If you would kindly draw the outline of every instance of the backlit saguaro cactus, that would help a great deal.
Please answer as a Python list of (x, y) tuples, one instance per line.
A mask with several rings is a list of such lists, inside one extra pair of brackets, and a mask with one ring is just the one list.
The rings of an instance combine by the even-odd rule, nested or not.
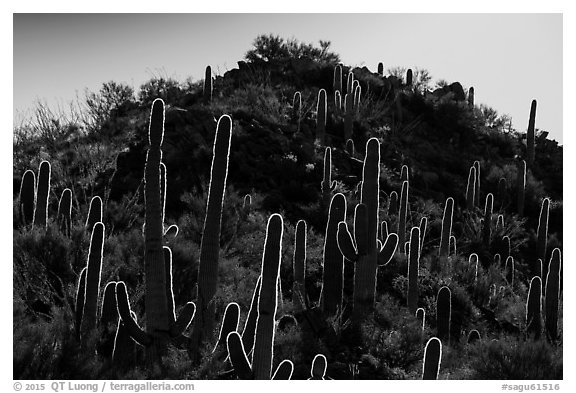
[(320, 298), (322, 310), (329, 315), (333, 315), (342, 309), (343, 286), (344, 274), (344, 257), (338, 247), (337, 235), (339, 222), (345, 221), (347, 208), (345, 196), (340, 193), (336, 193), (332, 199), (330, 205), (324, 243), (323, 254), (323, 270), (322, 289)]
[(82, 318), (85, 300), (86, 280), (87, 271), (87, 267), (84, 267), (81, 271), (78, 281), (77, 287), (75, 309), (75, 317), (76, 315), (75, 324), (75, 330), (77, 339), (80, 340), (81, 336), (81, 330)]
[(225, 310), (224, 315), (220, 329), (217, 342), (213, 350), (213, 353), (217, 351), (225, 350), (226, 346), (226, 340), (229, 333), (238, 331), (238, 326), (240, 318), (240, 309), (239, 305), (235, 302), (230, 302), (227, 306)]
[(298, 90), (294, 94), (293, 98), (292, 107), (293, 107), (292, 112), (292, 116), (293, 120), (297, 125), (297, 132), (300, 131), (300, 123), (302, 116), (302, 105), (301, 94)]
[(407, 71), (406, 78), (406, 85), (410, 87), (412, 86), (413, 82), (413, 73), (412, 69), (408, 69)]
[(423, 372), (422, 380), (437, 380), (440, 368), (442, 355), (442, 343), (437, 337), (433, 337), (429, 339), (426, 345), (424, 353)]
[(312, 362), (311, 371), (310, 369), (311, 376), (308, 380), (324, 380), (326, 372), (327, 366), (327, 361), (326, 357), (322, 354), (317, 354), (314, 358)]
[(342, 111), (342, 94), (340, 91), (336, 91), (334, 97), (334, 102), (335, 114), (340, 115)]
[(161, 203), (162, 215), (162, 222), (164, 225), (165, 217), (166, 200), (167, 188), (167, 169), (164, 163), (160, 162), (160, 176), (161, 174), (160, 183)]
[(205, 70), (205, 76), (203, 88), (203, 96), (205, 101), (209, 103), (210, 103), (212, 99), (213, 89), (213, 83), (211, 67), (212, 66), (208, 65)]
[(537, 100), (532, 100), (531, 104), (527, 134), (527, 154), (526, 163), (528, 168), (531, 168), (533, 166), (535, 155), (535, 121), (537, 105)]
[(451, 310), (451, 290), (446, 286), (440, 287), (437, 297), (436, 308), (437, 316), (437, 334), (440, 339), (446, 342), (450, 341)]
[(379, 62), (377, 68), (377, 73), (381, 76), (383, 76), (384, 71), (384, 67), (382, 62)]
[(491, 226), (493, 210), (493, 195), (490, 193), (486, 196), (484, 212), (484, 217), (482, 231), (483, 242), (487, 248), (490, 244), (491, 234)]
[[(408, 207), (409, 181), (403, 181), (400, 198), (400, 206), (398, 220), (398, 232), (399, 244), (402, 246), (405, 244), (406, 240), (406, 224)], [(404, 252), (403, 247), (401, 248), (400, 252)]]
[(50, 163), (47, 161), (42, 161), (39, 168), (39, 172), (36, 190), (36, 197), (33, 226), (45, 228), (47, 226), (48, 212), (48, 203), (50, 187), (51, 167)]
[(333, 84), (333, 91), (342, 93), (342, 67), (339, 63), (338, 65), (336, 65), (334, 69)]
[(479, 331), (475, 329), (473, 329), (469, 332), (468, 336), (467, 341), (468, 344), (472, 344), (477, 341), (480, 340), (481, 337)]
[(324, 89), (320, 89), (318, 95), (317, 109), (316, 130), (316, 140), (321, 144), (319, 145), (324, 146), (325, 142), (326, 121), (327, 115), (327, 101), (326, 92)]
[(476, 253), (472, 253), (469, 257), (469, 265), (471, 265), (473, 267), (474, 271), (474, 282), (476, 283), (478, 275), (478, 265), (479, 259), (477, 254)]
[[(452, 226), (453, 213), (454, 201), (452, 197), (448, 197), (446, 201), (443, 215), (442, 224), (440, 244), (439, 253), (439, 261), (444, 264), (449, 254), (449, 243), (451, 234)], [(432, 259), (432, 270), (435, 271), (439, 270), (440, 266), (437, 259)]]
[(353, 318), (358, 319), (364, 317), (373, 306), (376, 287), (376, 274), (378, 265), (385, 265), (390, 261), (396, 249), (398, 242), (398, 236), (390, 233), (383, 246), (377, 238), (379, 222), (378, 216), (379, 202), (380, 150), (380, 144), (377, 138), (371, 138), (366, 145), (366, 153), (363, 170), (363, 178), (361, 190), (361, 203), (355, 208), (354, 229), (354, 240), (348, 229), (346, 222), (340, 222), (338, 228), (338, 245), (345, 258), (355, 262), (354, 289)]
[(345, 111), (344, 126), (344, 139), (347, 140), (352, 138), (353, 132), (354, 107), (354, 96), (351, 92), (345, 95), (344, 102)]
[(497, 191), (497, 196), (499, 208), (499, 210), (503, 210), (506, 205), (507, 199), (508, 199), (507, 184), (506, 178), (503, 177), (499, 179)]
[(23, 224), (26, 225), (33, 223), (34, 215), (36, 192), (36, 176), (32, 170), (27, 170), (22, 177), (22, 181), (20, 189), (19, 200), (19, 208), (20, 218)]
[(505, 278), (508, 284), (509, 284), (512, 288), (514, 284), (515, 266), (514, 258), (512, 256), (508, 256), (506, 259), (505, 266)]
[(283, 220), (279, 214), (272, 214), (268, 221), (262, 261), (261, 282), (258, 294), (256, 326), (251, 364), (249, 363), (242, 339), (238, 333), (233, 332), (228, 335), (227, 344), (231, 362), (238, 376), (243, 379), (270, 379), (272, 375), (273, 348), (275, 328), (275, 318), (277, 307), (277, 293), (282, 252)]
[[(537, 257), (543, 261), (547, 260), (546, 256), (547, 240), (548, 231), (549, 211), (550, 201), (548, 198), (544, 198), (542, 202), (541, 208), (539, 216), (539, 221), (537, 231)], [(544, 268), (542, 280), (545, 278), (546, 272), (546, 268)]]
[(540, 277), (536, 276), (531, 279), (526, 306), (526, 324), (528, 336), (536, 339), (540, 338), (542, 327), (541, 305), (542, 289), (542, 282)]
[(524, 211), (525, 197), (526, 175), (526, 161), (520, 159), (517, 163), (517, 179), (516, 183), (517, 187), (517, 211), (520, 216), (522, 216)]
[(407, 165), (403, 165), (401, 169), (401, 177), (400, 175), (401, 182), (408, 181), (409, 181), (409, 169)]
[(473, 165), (469, 171), (469, 173), (466, 192), (466, 197), (467, 209), (469, 210), (473, 210), (474, 206), (474, 202), (476, 178), (476, 169)]
[(411, 229), (409, 253), (408, 258), (408, 289), (407, 298), (409, 311), (412, 313), (416, 312), (418, 305), (418, 298), (419, 294), (418, 285), (419, 263), (420, 251), (420, 230), (417, 226)]
[(346, 94), (352, 96), (354, 93), (354, 88), (353, 83), (354, 85), (354, 75), (352, 71), (351, 70), (348, 74), (347, 79), (347, 85)]
[(560, 249), (556, 248), (552, 251), (552, 255), (550, 260), (546, 279), (545, 296), (545, 326), (547, 338), (552, 341), (558, 340), (558, 310), (560, 295), (560, 275), (562, 263), (561, 262), (561, 253)]
[(480, 206), (481, 200), (480, 190), (481, 186), (480, 178), (481, 176), (481, 170), (480, 163), (479, 161), (475, 161), (473, 165), (476, 171), (475, 192), (474, 194), (475, 206)]
[(69, 238), (71, 234), (71, 229), (72, 223), (71, 219), (72, 203), (72, 194), (71, 189), (67, 188), (63, 190), (58, 206), (57, 221), (59, 226), (62, 232)]
[(197, 303), (198, 312), (196, 318), (191, 343), (192, 352), (197, 352), (204, 337), (209, 336), (213, 329), (215, 313), (215, 305), (213, 301), (217, 289), (222, 211), (227, 178), (232, 130), (232, 119), (227, 115), (222, 115), (218, 121), (214, 143), (207, 206), (201, 243), (199, 268), (198, 272)]
[(323, 201), (324, 206), (328, 206), (331, 199), (331, 192), (335, 189), (336, 183), (334, 180), (333, 182), (331, 177), (332, 167), (332, 156), (330, 147), (326, 147), (324, 157), (324, 162), (323, 179), (321, 183), (321, 189)]
[(417, 319), (421, 322), (422, 330), (424, 330), (425, 326), (425, 309), (423, 308), (418, 308), (416, 311), (415, 315)]
[(354, 95), (353, 111), (356, 113), (360, 112), (359, 111), (361, 98), (361, 91), (362, 91), (359, 81), (355, 88)]
[(399, 211), (398, 206), (398, 195), (396, 191), (392, 191), (390, 194), (389, 198), (388, 211), (388, 215), (397, 215)]
[(419, 227), (420, 237), (420, 253), (421, 253), (424, 246), (425, 234), (426, 234), (427, 224), (428, 220), (427, 217), (423, 216), (420, 221)]
[(97, 315), (97, 309), (99, 294), (104, 241), (104, 225), (100, 222), (94, 225), (91, 237), (87, 264), (84, 301), (81, 328), (81, 336), (82, 340), (96, 327)]
[(103, 222), (103, 206), (102, 199), (98, 196), (94, 196), (91, 200), (85, 226), (90, 232), (94, 225), (98, 222)]
[(305, 307), (306, 303), (305, 281), (306, 265), (306, 249), (307, 225), (304, 220), (299, 220), (297, 223), (295, 233), (295, 241), (293, 259), (294, 282), (293, 285), (293, 299), (294, 307), (299, 310)]

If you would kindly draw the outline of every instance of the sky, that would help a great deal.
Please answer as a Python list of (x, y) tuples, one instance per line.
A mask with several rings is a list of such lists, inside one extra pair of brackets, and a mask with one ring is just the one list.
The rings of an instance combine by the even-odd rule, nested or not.
[(85, 88), (96, 92), (103, 83), (112, 80), (129, 84), (136, 89), (153, 76), (168, 76), (183, 82), (187, 77), (197, 80), (202, 78), (205, 67), (210, 64), (214, 72), (221, 75), (241, 60), (257, 35), (271, 33), (305, 42), (331, 41), (331, 48), (348, 65), (365, 65), (375, 72), (378, 62), (383, 62), (386, 68), (397, 66), (428, 69), (434, 80), (460, 81), (465, 88), (474, 86), (476, 103), (485, 104), (512, 117), (513, 127), (520, 131), (526, 131), (531, 100), (538, 100), (536, 127), (550, 132), (549, 138), (562, 142), (562, 48), (563, 14), (13, 14), (13, 119), (15, 125), (28, 115), (38, 99), (55, 108), (83, 96)]

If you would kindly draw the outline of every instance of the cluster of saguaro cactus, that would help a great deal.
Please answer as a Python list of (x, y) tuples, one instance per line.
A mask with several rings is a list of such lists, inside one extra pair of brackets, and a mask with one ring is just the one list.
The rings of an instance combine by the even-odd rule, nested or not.
[(378, 266), (387, 264), (391, 259), (398, 244), (398, 236), (390, 233), (382, 246), (377, 237), (379, 224), (378, 214), (379, 206), (380, 147), (379, 141), (375, 138), (371, 138), (366, 145), (366, 154), (364, 162), (361, 192), (361, 203), (356, 206), (354, 218), (354, 239), (350, 233), (345, 221), (341, 222), (338, 228), (338, 245), (345, 258), (355, 263), (353, 315), (356, 318), (364, 318), (373, 305), (376, 287), (376, 274)]

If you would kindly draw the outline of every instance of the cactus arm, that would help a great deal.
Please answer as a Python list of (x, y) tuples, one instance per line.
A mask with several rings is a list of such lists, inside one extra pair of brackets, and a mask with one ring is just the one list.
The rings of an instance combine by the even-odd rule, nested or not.
[(240, 308), (238, 304), (234, 302), (230, 302), (227, 306), (225, 310), (223, 320), (219, 334), (219, 337), (213, 351), (214, 352), (220, 347), (226, 345), (226, 340), (229, 333), (234, 332), (238, 330), (238, 326), (240, 315)]
[(385, 243), (381, 247), (378, 252), (378, 265), (381, 266), (387, 265), (391, 260), (395, 253), (399, 242), (399, 238), (397, 234), (392, 233), (387, 236)]
[(131, 314), (130, 306), (126, 287), (124, 282), (119, 281), (116, 286), (116, 296), (118, 311), (124, 325), (133, 339), (138, 343), (144, 346), (152, 345), (152, 338), (142, 329), (138, 325)]
[(272, 378), (272, 380), (290, 380), (293, 373), (294, 366), (292, 362), (290, 360), (284, 359), (278, 366)]
[(176, 319), (174, 323), (170, 328), (170, 337), (177, 337), (181, 335), (188, 327), (192, 321), (194, 317), (196, 311), (196, 307), (193, 302), (189, 302), (184, 305), (179, 315)]
[(261, 276), (259, 276), (256, 283), (252, 299), (250, 308), (242, 334), (242, 340), (244, 348), (250, 353), (253, 349), (254, 339), (256, 329), (256, 325), (258, 313), (257, 309), (258, 301), (258, 295), (260, 291), (261, 283)]
[(241, 336), (236, 332), (230, 332), (227, 337), (227, 347), (231, 363), (237, 376), (241, 379), (245, 380), (249, 380), (253, 379), (253, 373), (249, 362), (245, 352)]
[(346, 222), (343, 221), (338, 224), (337, 239), (338, 246), (343, 256), (348, 260), (355, 262), (358, 260), (359, 256), (357, 252)]

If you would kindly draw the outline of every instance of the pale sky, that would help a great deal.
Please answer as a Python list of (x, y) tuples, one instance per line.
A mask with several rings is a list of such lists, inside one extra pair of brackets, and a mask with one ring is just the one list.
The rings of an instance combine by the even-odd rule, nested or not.
[(31, 109), (38, 98), (54, 106), (71, 101), (86, 88), (96, 92), (104, 81), (126, 82), (137, 90), (140, 85), (154, 75), (170, 76), (182, 82), (190, 76), (195, 80), (201, 79), (206, 65), (211, 64), (215, 73), (220, 74), (235, 67), (237, 61), (241, 60), (257, 35), (271, 33), (305, 42), (317, 43), (319, 39), (332, 41), (332, 50), (340, 55), (343, 62), (349, 65), (365, 65), (375, 72), (378, 62), (383, 62), (386, 68), (397, 66), (428, 69), (434, 80), (460, 81), (465, 88), (474, 85), (476, 102), (489, 105), (502, 114), (511, 115), (515, 129), (526, 131), (531, 99), (538, 99), (536, 127), (551, 132), (549, 137), (562, 143), (562, 29), (563, 19), (561, 14), (15, 14), (13, 21), (13, 61), (14, 122), (18, 120)]

